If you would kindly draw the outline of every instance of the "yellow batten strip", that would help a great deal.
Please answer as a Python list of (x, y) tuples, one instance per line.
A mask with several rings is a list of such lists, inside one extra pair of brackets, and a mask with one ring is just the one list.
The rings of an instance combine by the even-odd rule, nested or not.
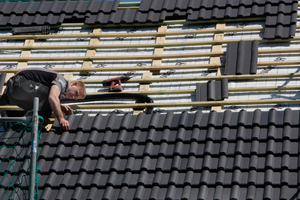
[[(156, 69), (155, 70), (151, 70), (151, 72), (155, 75), (156, 75), (160, 74), (160, 70), (158, 70), (156, 66), (161, 66), (162, 64), (162, 59), (153, 59), (152, 64)], [(164, 47), (156, 47), (154, 50), (154, 55), (161, 56), (163, 55), (164, 51)], [(158, 36), (156, 39), (156, 44), (160, 44), (165, 43), (166, 38), (164, 37), (166, 36)], [(167, 26), (162, 26), (160, 27), (159, 27), (157, 32), (167, 32)]]
[[(150, 87), (150, 84), (146, 83), (147, 84), (140, 84), (139, 91), (141, 93), (149, 91)], [(152, 73), (150, 72), (146, 73), (143, 73), (142, 79), (145, 78), (143, 79), (148, 78), (152, 78)], [(134, 109), (134, 112), (132, 113), (137, 114), (144, 111), (142, 110), (144, 109), (140, 110), (142, 109)], [(133, 91), (132, 93), (134, 93)]]
[[(91, 61), (84, 61), (82, 67), (82, 68), (86, 69), (90, 69), (92, 66), (93, 62)], [(88, 49), (86, 53), (86, 57), (95, 56), (96, 54), (96, 50), (94, 49)], [(90, 41), (89, 45), (92, 46), (94, 45), (98, 45), (100, 40), (100, 38), (91, 38)], [(102, 32), (102, 31), (103, 30), (98, 28), (93, 30), (93, 34), (98, 34)], [(87, 75), (91, 72), (87, 71), (83, 71), (85, 72), (81, 72), (80, 75)]]
[[(213, 56), (211, 57), (210, 58), (210, 64), (222, 65), (221, 64), (220, 56)], [(212, 46), (212, 52), (222, 52), (222, 44), (217, 44)], [(224, 38), (224, 33), (215, 33), (214, 38), (214, 40), (223, 40)], [(221, 23), (223, 24), (218, 24), (216, 25), (216, 29), (225, 29), (226, 25), (225, 23)], [(219, 112), (221, 111), (222, 107), (220, 106), (212, 106), (211, 109), (212, 110)], [(220, 68), (217, 68), (217, 76), (221, 76), (221, 72)]]
[(266, 100), (252, 100), (230, 101), (217, 101), (195, 102), (186, 102), (170, 103), (172, 102), (164, 103), (147, 103), (125, 104), (111, 104), (89, 105), (75, 105), (74, 104), (73, 109), (106, 109), (125, 108), (135, 108), (156, 107), (190, 107), (188, 106), (195, 107), (217, 106), (232, 105), (253, 105), (260, 104), (264, 105), (269, 104), (284, 104), (288, 103), (289, 104), (300, 103), (300, 99), (268, 99)]
[[(23, 69), (27, 68), (28, 64), (28, 62), (26, 61), (22, 61), (24, 62), (19, 62), (17, 66), (17, 69)], [(24, 47), (33, 46), (35, 41), (34, 39), (27, 39), (26, 41), (25, 39)], [(24, 50), (21, 52), (21, 56), (19, 57), (30, 57), (31, 55), (31, 50)]]
[[(142, 37), (163, 36), (180, 35), (197, 34), (218, 33), (233, 32), (237, 32), (258, 31), (263, 31), (265, 27), (246, 27), (242, 28), (233, 28), (211, 29), (205, 29), (195, 30), (181, 31), (159, 32), (154, 32), (132, 33), (108, 33), (86, 34), (66, 34), (38, 35), (0, 35), (0, 39), (11, 39), (15, 40), (22, 39), (20, 40), (27, 39), (55, 39), (60, 38), (58, 39), (65, 38), (97, 38), (106, 37), (104, 38), (111, 37), (113, 38), (118, 37)], [(298, 25), (297, 28), (300, 28), (300, 25)], [(165, 26), (167, 25), (163, 25), (161, 26)]]
[[(140, 109), (148, 107), (200, 107), (215, 106), (236, 105), (263, 105), (270, 104), (268, 105), (277, 104), (289, 104), (300, 103), (300, 99), (265, 99), (261, 100), (246, 100), (224, 101), (220, 101), (188, 102), (184, 102), (170, 103), (172, 102), (164, 103), (145, 103), (123, 104), (103, 104), (81, 105), (71, 105), (69, 106), (73, 109), (106, 109), (127, 108), (138, 108)], [(15, 106), (0, 106), (0, 111), (5, 110), (21, 110), (19, 107)]]

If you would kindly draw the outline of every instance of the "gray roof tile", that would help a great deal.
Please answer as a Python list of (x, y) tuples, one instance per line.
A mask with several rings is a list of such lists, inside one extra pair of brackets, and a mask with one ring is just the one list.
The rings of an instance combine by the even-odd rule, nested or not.
[(228, 75), (251, 74), (256, 74), (257, 63), (258, 53), (258, 41), (254, 41), (250, 42), (240, 41), (241, 42), (227, 43), (226, 61), (224, 74)]
[[(147, 121), (140, 121), (140, 126), (136, 126), (139, 118), (127, 114), (123, 116), (88, 116), (88, 120), (94, 122), (90, 124), (91, 130), (82, 131), (81, 120), (87, 116), (76, 116), (68, 118), (72, 121), (72, 130), (59, 135), (54, 131), (43, 133), (40, 143), (39, 170), (40, 180), (39, 184), (40, 192), (40, 199), (58, 198), (91, 199), (103, 198), (112, 199), (118, 198), (122, 199), (133, 198), (141, 199), (148, 198), (170, 198), (180, 197), (184, 199), (195, 198), (206, 199), (210, 198), (257, 199), (265, 197), (272, 199), (278, 194), (285, 199), (290, 199), (298, 189), (299, 147), (298, 141), (299, 135), (299, 112), (288, 109), (284, 111), (278, 111), (273, 109), (268, 112), (257, 110), (253, 113), (244, 111), (237, 112), (227, 111), (221, 114), (216, 112), (206, 113), (199, 112), (193, 113), (139, 115)], [(4, 169), (10, 171), (8, 161), (2, 161), (1, 165)], [(114, 120), (121, 121), (117, 126), (112, 126)], [(97, 120), (105, 125), (96, 124)], [(98, 130), (101, 125), (103, 131)]]
[[(42, 25), (46, 24), (53, 25), (58, 25), (67, 20), (83, 21), (87, 24), (106, 24), (110, 23), (117, 24), (124, 23), (128, 24), (133, 23), (144, 23), (148, 22), (157, 23), (169, 19), (206, 20), (243, 17), (251, 17), (256, 16), (258, 17), (267, 16), (265, 34), (264, 38), (269, 39), (281, 38), (285, 39), (295, 35), (295, 29), (298, 1), (294, 0), (286, 1), (252, 0), (242, 1), (212, 1), (204, 0), (198, 1), (190, 0), (186, 1), (182, 0), (175, 1), (165, 0), (143, 0), (138, 9), (117, 9), (120, 0), (111, 1), (107, 0), (99, 1), (94, 0), (86, 1), (72, 1), (68, 0), (64, 2), (58, 1), (49, 2), (45, 1), (37, 2), (32, 1), (28, 2), (0, 2), (1, 7), (0, 12), (3, 15), (0, 26), (5, 26), (10, 25), (14, 26), (27, 25)], [(286, 26), (286, 30), (281, 30), (280, 24)]]
[(228, 98), (228, 81), (227, 79), (223, 79), (220, 81), (209, 81), (206, 83), (197, 83), (196, 86), (196, 101), (209, 101), (214, 100), (216, 101), (223, 100), (226, 98)]

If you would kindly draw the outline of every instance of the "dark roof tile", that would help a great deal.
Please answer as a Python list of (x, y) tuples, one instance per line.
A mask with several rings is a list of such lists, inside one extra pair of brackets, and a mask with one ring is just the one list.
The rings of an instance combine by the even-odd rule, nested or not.
[(141, 129), (142, 127), (143, 122), (145, 117), (146, 117), (145, 113), (139, 113), (136, 121), (134, 127), (136, 129)]
[[(257, 110), (253, 113), (244, 111), (219, 113), (194, 113), (168, 114), (171, 118), (169, 125), (163, 126), (168, 117), (164, 114), (144, 115), (144, 119), (147, 119), (141, 130), (135, 127), (137, 118), (131, 121), (131, 115), (119, 116), (114, 120), (119, 120), (120, 124), (112, 131), (103, 126), (104, 133), (95, 129), (83, 132), (75, 126), (80, 124), (81, 115), (75, 118), (73, 126), (77, 132), (65, 132), (61, 136), (51, 131), (48, 138), (43, 132), (40, 146), (39, 169), (41, 198), (48, 199), (50, 195), (56, 198), (66, 198), (64, 191), (71, 197), (90, 199), (97, 197), (128, 199), (127, 197), (149, 198), (156, 197), (163, 198), (182, 197), (186, 199), (196, 196), (205, 199), (210, 198), (230, 198), (243, 199), (248, 198), (252, 199), (263, 198), (265, 187), (269, 185), (274, 193), (270, 198), (280, 194), (282, 186), (289, 186), (292, 191), (297, 191), (298, 179), (296, 174), (299, 167), (298, 145), (299, 131), (297, 121), (300, 112), (288, 109), (284, 111), (271, 110), (268, 112)], [(3, 160), (1, 166), (8, 169), (8, 162)], [(157, 119), (165, 121), (158, 125)], [(142, 187), (141, 191), (137, 192), (137, 187)], [(79, 194), (74, 192), (79, 187)], [(7, 152), (1, 147), (1, 152)], [(99, 125), (93, 124), (98, 129)], [(99, 115), (94, 117), (99, 119)], [(105, 124), (109, 124), (106, 119)], [(132, 121), (132, 126), (128, 128)], [(53, 141), (49, 137), (54, 137)], [(2, 176), (5, 172), (0, 172)], [(13, 158), (14, 154), (9, 155)]]
[(258, 53), (258, 41), (254, 41), (250, 42), (240, 41), (241, 42), (232, 43), (228, 43), (227, 47), (226, 58), (225, 72), (224, 73), (228, 75), (243, 74), (254, 74), (256, 73)]
[(165, 162), (166, 158), (163, 156), (159, 156), (157, 160), (156, 168), (154, 168), (158, 171), (166, 170), (165, 169)]
[(131, 115), (128, 113), (126, 113), (122, 119), (121, 126), (120, 124), (120, 129), (128, 129), (130, 125), (133, 125), (131, 124), (132, 120), (131, 118), (133, 118), (133, 115)]

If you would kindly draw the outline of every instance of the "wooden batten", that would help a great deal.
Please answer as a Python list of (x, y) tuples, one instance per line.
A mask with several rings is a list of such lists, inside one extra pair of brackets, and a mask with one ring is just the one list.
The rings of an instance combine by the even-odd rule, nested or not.
[[(219, 65), (221, 64), (221, 61), (220, 56), (214, 56), (210, 57), (210, 64), (214, 64)], [(212, 52), (222, 52), (222, 44), (217, 44), (212, 46)], [(223, 40), (224, 38), (224, 33), (215, 33), (214, 38), (214, 40)], [(216, 25), (216, 29), (225, 29), (226, 25), (225, 23), (221, 23)], [(219, 112), (221, 111), (222, 107), (220, 106), (212, 106), (211, 109), (212, 110)], [(215, 70), (217, 71), (217, 76), (221, 76), (221, 72), (220, 68), (216, 68)]]
[[(47, 39), (68, 38), (94, 38), (115, 37), (142, 37), (155, 36), (153, 37), (162, 36), (180, 35), (195, 34), (200, 34), (215, 33), (236, 32), (262, 31), (264, 30), (264, 27), (246, 27), (242, 28), (227, 28), (205, 29), (195, 30), (181, 31), (159, 32), (153, 32), (131, 33), (106, 33), (104, 34), (100, 32), (101, 33), (85, 34), (64, 34), (54, 35), (56, 34), (48, 35), (0, 35), (0, 39), (11, 39), (15, 40), (34, 39)], [(300, 25), (298, 25), (297, 28), (300, 28)], [(167, 25), (163, 25), (161, 26), (165, 26)]]
[[(154, 50), (154, 55), (161, 57), (162, 56), (164, 52), (164, 48), (162, 47), (156, 47)], [(153, 68), (157, 68), (157, 66), (161, 66), (162, 64), (162, 59), (160, 58), (158, 59), (153, 59), (152, 64)], [(157, 36), (156, 40), (156, 44), (161, 44), (165, 43), (165, 38), (166, 40), (165, 36)], [(167, 26), (162, 26), (158, 28), (158, 33), (167, 32)], [(156, 69), (155, 70), (151, 70), (151, 72), (155, 75), (156, 75), (160, 74), (160, 70)]]
[[(28, 62), (26, 61), (19, 61), (18, 66), (17, 64), (17, 69), (23, 69), (27, 68)], [(31, 55), (31, 50), (24, 50), (21, 52), (21, 56), (19, 57), (23, 58), (26, 57), (30, 57)], [(26, 39), (24, 45), (26, 47), (35, 45), (34, 44), (35, 40), (33, 39)]]
[[(82, 68), (87, 69), (93, 68), (92, 67), (93, 61), (84, 61), (82, 67)], [(98, 45), (100, 40), (100, 38), (91, 38), (90, 41), (89, 45), (91, 46)], [(96, 49), (88, 49), (86, 53), (86, 57), (88, 57), (95, 56), (96, 52)], [(97, 28), (93, 30), (93, 34), (100, 34), (102, 31), (102, 29), (98, 28)], [(88, 71), (83, 71), (85, 72), (81, 72), (80, 75), (88, 75), (91, 73)]]
[[(210, 101), (188, 102), (166, 103), (145, 103), (123, 104), (103, 104), (81, 105), (71, 105), (69, 106), (73, 109), (103, 109), (130, 108), (140, 108), (140, 109), (148, 107), (202, 107), (215, 106), (236, 105), (264, 105), (285, 104), (298, 104), (300, 103), (300, 99), (264, 99), (262, 100), (244, 100), (222, 101)], [(21, 110), (19, 107), (15, 106), (0, 106), (0, 111), (5, 110)]]
[[(141, 93), (145, 92), (144, 93), (149, 91), (150, 87), (150, 83), (143, 83), (145, 84), (140, 84), (139, 88), (139, 92), (138, 93), (143, 94)], [(152, 76), (152, 73), (150, 72), (146, 73), (143, 73), (142, 79), (149, 78), (153, 77)], [(134, 109), (134, 110), (133, 114), (137, 115), (138, 114), (142, 112), (143, 112), (144, 109)], [(137, 93), (136, 91), (131, 93)]]

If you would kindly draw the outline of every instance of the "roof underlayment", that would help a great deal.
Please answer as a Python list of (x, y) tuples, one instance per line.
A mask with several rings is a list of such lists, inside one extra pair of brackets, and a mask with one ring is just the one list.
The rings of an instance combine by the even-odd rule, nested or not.
[[(7, 79), (22, 68), (37, 67), (60, 71), (68, 80), (81, 80), (86, 83), (88, 95), (109, 93), (108, 88), (102, 85), (103, 80), (121, 76), (132, 77), (127, 81), (122, 83), (123, 93), (145, 94), (153, 99), (154, 103), (140, 103), (135, 100), (121, 99), (76, 103), (69, 104), (77, 107), (73, 115), (66, 117), (71, 125), (70, 131), (60, 133), (56, 120), (51, 129), (42, 133), (39, 148), (39, 199), (132, 199), (136, 200), (151, 199), (299, 199), (299, 147), (300, 103), (299, 85), (300, 41), (298, 1), (294, 0), (198, 0), (176, 0), (142, 0), (140, 6), (120, 7), (118, 0), (114, 1), (70, 1), (0, 2), (0, 72), (7, 72)], [(235, 62), (257, 56), (257, 68), (254, 74), (243, 74), (225, 75), (226, 60), (229, 43), (258, 41), (258, 48), (253, 51), (240, 50)], [(207, 91), (197, 89), (197, 84), (209, 85), (210, 81), (220, 81), (228, 78), (228, 98), (215, 101), (197, 101), (196, 95), (208, 96), (222, 89), (207, 85)], [(12, 35), (12, 27), (48, 25), (51, 31), (49, 35)], [(7, 169), (10, 176), (15, 174), (9, 170), (7, 160), (1, 159), (0, 177)], [(8, 185), (0, 185), (0, 196), (7, 200), (13, 191), (9, 187), (9, 195), (2, 190)], [(144, 114), (141, 107), (153, 107), (152, 114)], [(81, 68), (87, 68), (90, 73), (83, 72)], [(5, 154), (6, 149), (2, 148), (1, 154)], [(243, 67), (249, 64), (239, 63)]]

